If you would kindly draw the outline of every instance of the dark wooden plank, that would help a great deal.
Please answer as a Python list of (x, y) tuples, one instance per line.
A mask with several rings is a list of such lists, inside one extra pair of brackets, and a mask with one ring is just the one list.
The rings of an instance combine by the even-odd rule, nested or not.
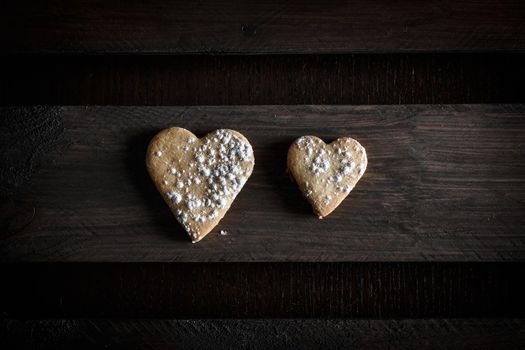
[[(47, 155), (31, 186), (21, 185), (20, 193), (5, 203), (11, 214), (2, 217), (3, 236), (0, 242), (0, 260), (5, 261), (355, 261), (521, 261), (525, 256), (524, 208), (525, 188), (525, 164), (522, 160), (525, 141), (525, 108), (520, 105), (454, 106), (364, 106), (358, 107), (336, 106), (170, 107), (63, 107), (60, 113), (64, 128), (60, 149)], [(144, 167), (145, 146), (159, 129), (174, 125), (185, 127), (200, 135), (217, 128), (234, 128), (245, 134), (254, 145), (256, 161), (254, 174), (214, 233), (198, 244), (191, 244), (153, 187)], [(326, 220), (318, 220), (285, 173), (286, 150), (297, 136), (313, 133), (327, 140), (349, 134), (362, 142), (369, 154), (369, 168), (361, 182), (344, 203)], [(222, 237), (216, 232), (226, 229), (230, 234)], [(17, 152), (17, 148), (6, 147), (5, 153)], [(8, 131), (18, 126), (8, 125)]]
[(40, 348), (90, 348), (96, 345), (110, 348), (143, 349), (231, 349), (238, 348), (261, 349), (288, 349), (292, 348), (311, 349), (505, 349), (523, 349), (525, 342), (525, 321), (521, 319), (494, 319), (488, 320), (474, 319), (376, 320), (317, 320), (305, 319), (283, 320), (107, 320), (96, 319), (79, 320), (4, 320), (0, 322), (0, 341), (17, 347)]
[(0, 103), (4, 105), (52, 104), (59, 105), (222, 105), (245, 104), (385, 104), (486, 103), (525, 103), (525, 73), (525, 54), (486, 54), (455, 54), (315, 55), (177, 56), (148, 55), (142, 56), (78, 56), (73, 55), (57, 56), (2, 56), (0, 88)]
[(62, 264), (33, 263), (1, 264), (0, 315), (6, 318), (195, 318), (326, 318), (333, 317), (370, 318), (523, 317), (525, 313), (525, 285), (522, 278), (525, 263), (267, 263), (86, 263)]
[(523, 50), (525, 46), (525, 33), (523, 29), (525, 6), (521, 0), (490, 1), (446, 0), (425, 2), (403, 1), (394, 2), (357, 0), (349, 2), (334, 0), (287, 1), (267, 0), (252, 1), (248, 4), (242, 1), (202, 1), (197, 4), (185, 1), (131, 1), (48, 0), (44, 1), (12, 1), (3, 5), (0, 20), (0, 52), (7, 52), (190, 53), (326, 53), (415, 51)]

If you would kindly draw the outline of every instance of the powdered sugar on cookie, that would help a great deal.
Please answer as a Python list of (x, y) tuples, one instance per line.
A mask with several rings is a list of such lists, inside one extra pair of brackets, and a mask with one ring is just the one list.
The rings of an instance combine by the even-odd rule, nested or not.
[[(253, 169), (254, 161), (253, 149), (247, 140), (240, 134), (232, 130), (222, 129), (212, 132), (199, 140), (188, 131), (180, 128), (172, 128), (162, 132), (154, 139), (150, 145), (151, 156), (147, 158), (148, 168), (159, 189), (164, 195), (178, 220), (190, 235), (194, 242), (199, 241), (218, 223), (248, 179)], [(165, 155), (163, 160), (159, 160), (158, 152)], [(163, 174), (160, 182), (156, 181), (159, 174)], [(157, 170), (164, 167), (164, 172)], [(164, 147), (161, 151), (158, 147)]]
[(292, 176), (298, 184), (304, 195), (312, 205), (316, 214), (321, 218), (327, 215), (336, 208), (354, 187), (366, 170), (367, 162), (366, 150), (356, 140), (349, 138), (341, 138), (327, 145), (320, 139), (314, 136), (303, 136), (296, 140), (289, 150), (288, 157), (288, 168)]

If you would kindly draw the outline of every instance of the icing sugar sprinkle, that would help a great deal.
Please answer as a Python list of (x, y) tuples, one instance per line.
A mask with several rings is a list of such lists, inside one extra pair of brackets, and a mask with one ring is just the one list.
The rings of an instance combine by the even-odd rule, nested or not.
[(182, 201), (182, 197), (178, 192), (172, 191), (167, 193), (168, 198), (173, 201), (173, 202), (177, 204), (181, 202)]
[(310, 170), (315, 174), (325, 173), (330, 168), (330, 164), (329, 160), (325, 157), (325, 152), (322, 150), (317, 156), (312, 163), (310, 167)]
[(155, 152), (155, 156), (160, 157), (162, 156), (162, 152), (159, 150)]

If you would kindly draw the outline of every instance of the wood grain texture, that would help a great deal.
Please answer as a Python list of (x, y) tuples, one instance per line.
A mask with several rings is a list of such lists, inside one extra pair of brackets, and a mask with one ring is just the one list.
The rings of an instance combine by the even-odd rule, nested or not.
[[(525, 141), (525, 108), (520, 105), (498, 105), (464, 106), (395, 106), (200, 107), (62, 107), (64, 131), (61, 151), (50, 154), (30, 186), (25, 188), (8, 202), (15, 212), (35, 211), (30, 221), (23, 229), (5, 232), (0, 242), (1, 261), (312, 261), (521, 261), (525, 256), (524, 216), (525, 180), (525, 165), (522, 160)], [(145, 148), (151, 137), (162, 128), (177, 125), (201, 135), (216, 128), (232, 128), (244, 133), (254, 147), (256, 163), (253, 175), (217, 229), (229, 231), (227, 237), (212, 233), (202, 242), (192, 246), (152, 185), (144, 166)], [(313, 133), (328, 141), (348, 134), (361, 142), (369, 155), (369, 167), (359, 185), (339, 208), (326, 220), (318, 220), (285, 173), (286, 150), (297, 136)], [(9, 216), (1, 227), (10, 227)]]
[(525, 76), (525, 54), (486, 53), (482, 54), (465, 53), (461, 54), (307, 55), (199, 55), (176, 56), (148, 55), (85, 56), (81, 55), (32, 55), (4, 56), (0, 71), (0, 105), (56, 104), (61, 105), (172, 105), (347, 104), (518, 103), (525, 103), (525, 91), (522, 87)]
[(524, 263), (334, 263), (266, 263), (75, 263), (65, 264), (31, 263), (1, 264), (0, 313), (2, 317), (18, 319), (73, 318), (298, 318), (432, 318), (523, 317), (525, 313), (525, 285), (521, 277), (525, 267)]
[(439, 0), (420, 2), (402, 0), (397, 2), (356, 0), (352, 1), (330, 0), (291, 1), (263, 0), (253, 1), (248, 4), (242, 1), (202, 1), (197, 4), (185, 1), (125, 1), (108, 0), (101, 2), (82, 0), (48, 0), (44, 1), (15, 1), (4, 4), (0, 19), (0, 52), (151, 53), (345, 53), (354, 52), (435, 51), (523, 50), (525, 43), (523, 24), (525, 16), (525, 6), (521, 0), (489, 0), (467, 1)]
[(171, 349), (175, 348), (194, 349), (233, 349), (237, 348), (262, 349), (288, 349), (292, 348), (311, 349), (496, 349), (522, 349), (525, 343), (525, 321), (521, 319), (483, 319), (367, 320), (314, 320), (308, 319), (274, 320), (128, 320), (74, 319), (76, 320), (4, 320), (0, 322), (0, 341), (18, 347), (39, 348), (72, 348), (81, 349), (102, 346), (113, 349)]
[(26, 184), (35, 168), (39, 165), (39, 161), (42, 156), (51, 150), (63, 132), (62, 120), (59, 114), (59, 108), (37, 106), (35, 107), (9, 107), (2, 109), (2, 114), (0, 120), (0, 195), (5, 196), (13, 193), (18, 188)]

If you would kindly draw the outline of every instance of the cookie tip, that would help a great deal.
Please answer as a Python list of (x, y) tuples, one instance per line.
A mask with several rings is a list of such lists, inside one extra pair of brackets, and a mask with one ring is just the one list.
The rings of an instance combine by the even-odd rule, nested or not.
[(200, 242), (205, 235), (201, 235), (203, 236), (197, 236), (191, 237), (191, 242), (194, 244)]

